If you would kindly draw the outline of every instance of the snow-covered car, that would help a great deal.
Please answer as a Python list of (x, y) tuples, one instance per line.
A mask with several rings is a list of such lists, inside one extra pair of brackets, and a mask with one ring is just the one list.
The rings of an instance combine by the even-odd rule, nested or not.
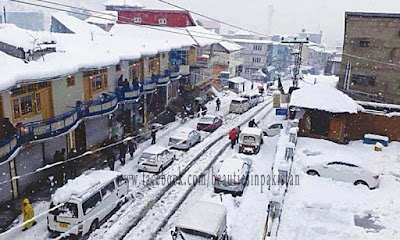
[(275, 93), (274, 92), (278, 91), (278, 87), (274, 86), (270, 86), (267, 91), (267, 96), (271, 96)]
[(275, 123), (271, 125), (266, 129), (264, 131), (264, 135), (271, 137), (274, 136), (279, 135), (281, 131), (283, 128), (283, 124), (279, 123)]
[(185, 213), (183, 217), (179, 219), (175, 227), (175, 230), (171, 231), (172, 239), (175, 240), (224, 240), (229, 239), (227, 233), (227, 210), (225, 206), (221, 204), (203, 201), (199, 201), (187, 212)]
[(222, 120), (220, 117), (213, 115), (204, 115), (199, 121), (197, 125), (197, 130), (202, 131), (210, 132), (214, 132), (217, 129), (222, 125)]
[(223, 192), (228, 192), (232, 193), (232, 196), (241, 196), (243, 193), (249, 177), (252, 161), (246, 158), (238, 158), (234, 157), (234, 158), (225, 159), (220, 168), (218, 173), (215, 177), (214, 188), (215, 193)]
[(333, 179), (334, 180), (349, 182), (355, 185), (361, 185), (359, 184), (365, 185), (371, 189), (377, 188), (379, 184), (379, 174), (374, 173), (367, 170), (361, 167), (350, 163), (335, 161), (336, 162), (323, 163), (310, 166), (307, 166), (305, 170), (307, 174), (315, 176), (319, 176)]
[(264, 96), (261, 94), (257, 94), (258, 99), (258, 103), (264, 102)]
[(125, 197), (128, 196), (128, 181), (123, 178), (122, 174), (114, 171), (102, 170), (91, 171), (70, 181), (65, 185), (56, 190), (52, 197), (50, 207), (51, 211), (49, 211), (47, 216), (48, 230), (51, 232), (65, 233), (66, 231), (72, 235), (82, 236), (97, 229), (104, 218), (109, 214), (117, 207), (122, 205), (125, 201)]
[(239, 136), (239, 153), (253, 154), (257, 154), (260, 150), (261, 146), (263, 143), (263, 132), (261, 129), (257, 128), (250, 127), (246, 127), (244, 128), (243, 128)]
[(237, 98), (232, 100), (229, 109), (229, 113), (233, 113), (242, 114), (250, 109), (250, 105), (248, 99), (244, 98)]
[(252, 93), (248, 94), (245, 94), (241, 97), (248, 99), (250, 106), (250, 108), (256, 106), (259, 102), (259, 98), (257, 93)]
[(201, 141), (201, 137), (200, 133), (196, 130), (191, 128), (187, 128), (181, 127), (173, 133), (169, 140), (168, 146), (172, 148), (184, 150), (186, 150), (190, 148)]
[(161, 172), (173, 162), (176, 158), (176, 156), (168, 149), (164, 147), (156, 145), (153, 145), (147, 149), (143, 152), (139, 159), (138, 168), (139, 171), (143, 171), (150, 172), (159, 173)]

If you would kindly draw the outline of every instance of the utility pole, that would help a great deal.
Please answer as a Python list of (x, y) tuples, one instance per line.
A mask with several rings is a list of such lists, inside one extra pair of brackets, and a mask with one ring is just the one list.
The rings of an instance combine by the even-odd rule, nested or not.
[(6, 23), (7, 23), (7, 19), (6, 10), (5, 6), (3, 6), (4, 18), (3, 22)]
[(293, 75), (292, 74), (293, 83), (293, 87), (297, 88), (298, 86), (298, 81), (302, 78), (300, 74), (302, 59), (302, 52), (303, 46), (305, 43), (309, 43), (309, 39), (307, 38), (300, 38), (296, 37), (292, 38), (286, 38), (282, 37), (281, 39), (281, 43), (285, 44), (289, 44), (290, 49), (291, 47), (291, 52), (294, 58)]

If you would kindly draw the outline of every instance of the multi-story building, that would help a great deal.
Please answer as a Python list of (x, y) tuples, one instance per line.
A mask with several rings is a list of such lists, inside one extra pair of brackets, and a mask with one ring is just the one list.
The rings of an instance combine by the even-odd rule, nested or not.
[(220, 34), (221, 27), (221, 23), (208, 19), (199, 19), (197, 20), (199, 24), (200, 25), (206, 29), (212, 32), (214, 32), (218, 34)]
[(308, 38), (310, 42), (320, 45), (322, 44), (322, 37), (323, 33), (322, 31), (318, 32), (307, 32), (306, 29), (302, 29), (302, 30), (298, 35), (299, 37), (304, 39)]
[[(56, 161), (55, 152), (65, 149), (66, 155), (76, 149), (80, 155), (87, 150), (93, 150), (112, 139), (117, 140), (143, 127), (146, 128), (174, 97), (178, 96), (179, 81), (189, 74), (190, 64), (194, 65), (198, 46), (210, 46), (218, 43), (219, 39), (201, 38), (200, 32), (209, 33), (200, 27), (177, 29), (177, 34), (125, 24), (116, 24), (109, 34), (99, 28), (95, 30), (85, 22), (66, 15), (56, 14), (53, 22), (58, 26), (53, 28), (67, 33), (52, 32), (50, 39), (49, 33), (25, 31), (12, 25), (0, 25), (0, 55), (2, 78), (0, 86), (0, 170), (0, 181), (7, 183), (2, 185), (0, 201), (4, 201), (22, 194), (33, 186), (32, 183), (44, 180), (52, 171), (42, 171), (17, 179), (11, 178), (34, 172)], [(196, 31), (197, 38), (192, 36), (191, 31)], [(89, 157), (84, 164), (91, 162)]]
[(302, 64), (306, 67), (312, 68), (313, 70), (313, 74), (320, 74), (325, 68), (327, 64), (328, 59), (332, 54), (333, 56), (333, 51), (326, 50), (322, 45), (320, 45), (313, 43), (308, 43), (303, 45), (302, 52)]
[(360, 100), (400, 104), (400, 67), (399, 69), (400, 55), (399, 33), (400, 25), (400, 14), (382, 13), (346, 12), (345, 17), (345, 27), (343, 51), (340, 79), (337, 86), (354, 98)]

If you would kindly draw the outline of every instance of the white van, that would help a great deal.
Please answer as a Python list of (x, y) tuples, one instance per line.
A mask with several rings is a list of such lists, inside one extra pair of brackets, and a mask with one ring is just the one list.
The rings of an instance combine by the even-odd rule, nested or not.
[(199, 201), (183, 216), (175, 227), (175, 230), (171, 232), (172, 238), (174, 240), (206, 239), (219, 240), (228, 240), (227, 229), (227, 211), (226, 207), (220, 204), (202, 201)]
[(50, 205), (50, 210), (60, 205), (61, 206), (49, 212), (47, 216), (48, 222), (48, 230), (51, 232), (66, 233), (70, 235), (82, 236), (93, 231), (98, 228), (101, 221), (112, 211), (117, 207), (123, 204), (128, 193), (128, 181), (123, 177), (121, 173), (107, 170), (100, 170), (96, 171), (90, 171), (70, 181), (65, 185), (57, 190), (52, 196), (52, 201)]
[(143, 171), (157, 173), (163, 172), (162, 171), (171, 164), (172, 164), (176, 157), (170, 150), (166, 148), (161, 146), (153, 145), (147, 149), (143, 152), (139, 159), (138, 168), (139, 171)]
[(250, 108), (256, 106), (259, 102), (259, 98), (257, 94), (258, 93), (250, 93), (252, 94), (247, 94), (243, 95), (243, 99), (244, 98), (248, 99), (250, 106)]
[(231, 102), (229, 110), (229, 113), (233, 113), (242, 114), (250, 109), (250, 107), (249, 100), (246, 98), (235, 98), (237, 99), (233, 99)]

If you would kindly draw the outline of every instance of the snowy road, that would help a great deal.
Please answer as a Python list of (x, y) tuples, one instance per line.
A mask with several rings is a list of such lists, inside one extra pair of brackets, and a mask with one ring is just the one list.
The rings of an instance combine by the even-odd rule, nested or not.
[[(250, 184), (246, 188), (243, 196), (234, 198), (229, 194), (220, 195), (214, 193), (212, 182), (212, 175), (217, 173), (221, 163), (226, 159), (238, 155), (244, 157), (250, 157), (246, 155), (238, 154), (237, 145), (235, 149), (227, 148), (206, 175), (207, 182), (197, 185), (193, 191), (160, 231), (155, 239), (160, 240), (162, 239), (167, 240), (171, 240), (170, 232), (180, 217), (193, 206), (194, 203), (200, 199), (206, 201), (221, 203), (222, 197), (222, 203), (228, 208), (228, 232), (232, 239), (260, 239), (264, 229), (265, 220), (268, 203), (268, 185), (257, 184), (256, 178), (270, 174), (271, 169), (275, 152), (275, 148), (278, 137), (265, 138), (265, 142), (259, 154), (255, 156), (250, 156), (253, 162), (252, 172), (250, 178)], [(259, 114), (257, 119), (261, 120), (260, 127), (265, 127), (273, 122), (281, 120), (275, 117), (274, 112), (270, 111), (266, 116), (261, 116), (264, 114)], [(135, 231), (129, 234), (126, 239), (137, 239), (139, 232)], [(158, 220), (152, 216), (148, 219), (148, 223)], [(251, 221), (244, 221), (244, 219), (251, 219)], [(152, 239), (147, 237), (140, 239)]]

